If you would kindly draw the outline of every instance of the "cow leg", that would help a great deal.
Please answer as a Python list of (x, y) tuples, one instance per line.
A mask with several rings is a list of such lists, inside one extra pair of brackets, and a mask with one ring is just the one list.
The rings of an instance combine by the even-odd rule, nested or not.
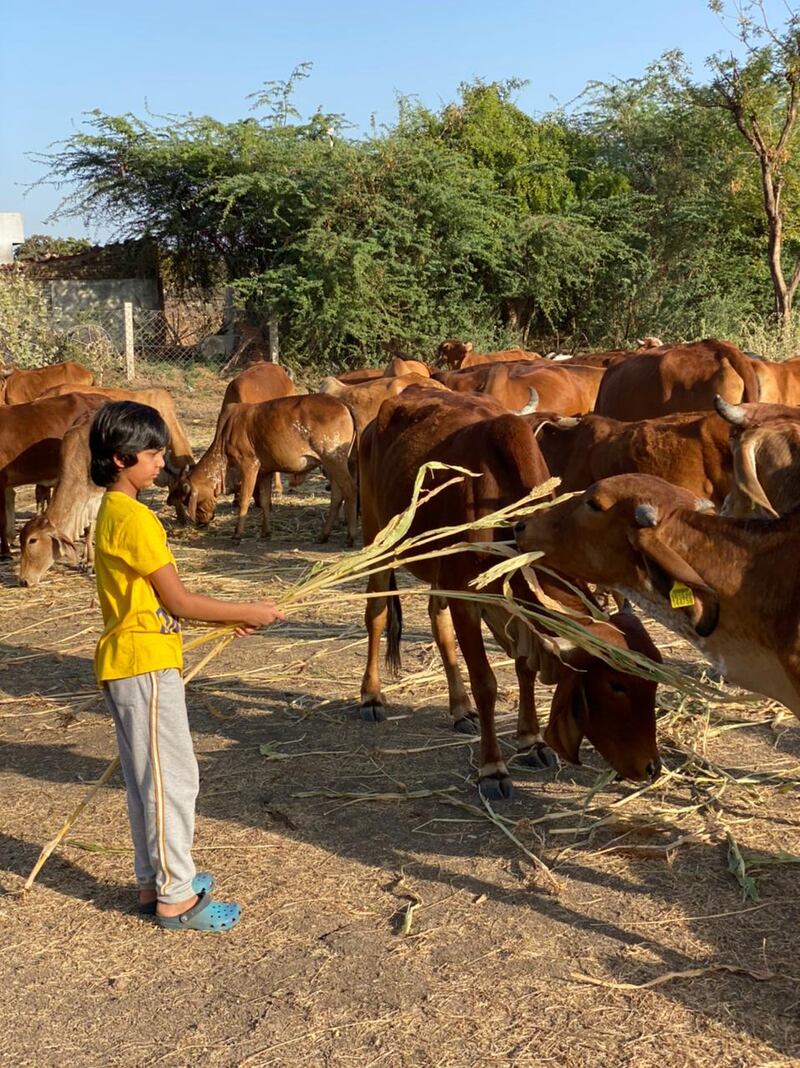
[[(361, 686), (360, 711), (362, 718), (369, 721), (378, 722), (385, 720), (385, 700), (381, 692), (379, 664), (381, 637), (386, 627), (388, 615), (388, 597), (370, 597), (366, 599), (365, 616), (365, 623), (368, 639), (367, 662)], [(379, 593), (389, 590), (390, 573), (386, 571), (368, 577), (367, 593)]]
[(84, 562), (85, 570), (90, 574), (94, 574), (94, 539), (95, 533), (96, 521), (94, 518), (85, 530), (85, 549)]
[(260, 469), (258, 462), (241, 465), (241, 479), (237, 522), (233, 539), (235, 545), (241, 542), (246, 515), (254, 492)]
[(15, 531), (15, 496), (14, 489), (5, 485), (5, 478), (1, 483), (3, 491), (2, 528), (0, 532), (0, 559), (11, 559), (10, 542), (14, 541)]
[(276, 497), (281, 497), (283, 493), (283, 487), (280, 472), (275, 471), (273, 478), (273, 492)]
[(428, 604), (428, 608), (433, 636), (441, 657), (448, 685), (450, 713), (453, 717), (453, 726), (456, 731), (467, 734), (476, 734), (475, 721), (477, 717), (471, 706), (459, 667), (452, 623), (446, 601), (439, 596), (430, 596)]
[[(262, 514), (261, 537), (267, 540), (271, 535), (271, 512), (272, 496), (274, 485), (274, 479), (267, 475), (259, 475), (256, 487), (257, 502)], [(280, 485), (280, 475), (276, 471), (275, 475)]]
[(519, 763), (538, 769), (557, 767), (557, 759), (554, 753), (545, 743), (540, 730), (535, 704), (535, 688), (536, 672), (531, 670), (525, 657), (515, 659), (515, 666), (519, 690), (519, 708), (517, 734), (517, 759)]
[(332, 496), (331, 507), (324, 525), (320, 541), (324, 542), (328, 540), (338, 511), (338, 501), (334, 508), (334, 486), (338, 489), (340, 495), (339, 500), (344, 500), (347, 529), (346, 545), (350, 547), (354, 544), (357, 527), (356, 500), (356, 494), (355, 485), (349, 471), (347, 458), (336, 454), (331, 454), (322, 459), (322, 467), (331, 484), (331, 490)]
[(480, 793), (489, 800), (511, 799), (513, 793), (512, 783), (500, 750), (495, 728), (495, 711), (497, 688), (496, 679), (488, 661), (482, 636), (480, 609), (466, 601), (454, 600), (448, 602), (457, 639), (468, 668), (471, 688), (478, 712), (481, 730), (480, 751), (479, 786)]
[(35, 487), (35, 500), (37, 513), (41, 514), (46, 511), (50, 502), (52, 491), (52, 487), (37, 483)]

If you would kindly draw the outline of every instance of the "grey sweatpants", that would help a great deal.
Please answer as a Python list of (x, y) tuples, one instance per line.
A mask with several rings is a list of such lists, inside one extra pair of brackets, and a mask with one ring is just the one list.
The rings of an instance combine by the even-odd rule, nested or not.
[(195, 806), (199, 783), (198, 769), (188, 724), (183, 680), (178, 669), (167, 669), (103, 683), (106, 704), (114, 720), (122, 768), (126, 784), (129, 819), (133, 838), (135, 875), (140, 889), (155, 889), (159, 900), (176, 904), (192, 896), (191, 882), (196, 873), (191, 853), (194, 830)]

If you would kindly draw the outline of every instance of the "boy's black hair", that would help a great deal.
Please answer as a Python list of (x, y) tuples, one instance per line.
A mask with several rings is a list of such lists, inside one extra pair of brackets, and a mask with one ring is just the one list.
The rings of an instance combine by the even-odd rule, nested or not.
[(89, 444), (91, 455), (90, 476), (97, 486), (110, 487), (119, 477), (119, 469), (114, 462), (115, 455), (121, 459), (125, 467), (134, 466), (138, 452), (150, 449), (165, 449), (169, 441), (168, 429), (160, 414), (153, 407), (132, 401), (121, 401), (108, 404), (98, 410), (93, 419), (89, 436)]

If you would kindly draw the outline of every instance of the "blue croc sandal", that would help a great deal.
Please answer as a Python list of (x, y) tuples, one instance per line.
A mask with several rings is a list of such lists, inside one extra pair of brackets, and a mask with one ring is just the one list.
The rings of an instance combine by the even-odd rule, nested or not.
[(229, 930), (237, 924), (241, 917), (241, 910), (238, 904), (214, 901), (208, 894), (203, 893), (196, 904), (190, 909), (178, 916), (170, 917), (155, 915), (155, 923), (166, 930), (185, 930), (222, 932)]
[[(208, 872), (198, 872), (192, 881), (191, 886), (193, 892), (198, 895), (206, 893), (210, 894), (216, 886), (215, 879), (212, 873)], [(139, 915), (155, 915), (157, 901), (139, 905), (138, 909)]]

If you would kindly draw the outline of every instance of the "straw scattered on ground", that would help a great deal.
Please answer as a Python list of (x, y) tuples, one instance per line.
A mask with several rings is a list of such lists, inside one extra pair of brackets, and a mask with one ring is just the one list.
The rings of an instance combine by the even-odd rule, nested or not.
[[(485, 806), (475, 790), (477, 744), (449, 730), (445, 682), (429, 632), (424, 597), (406, 599), (403, 676), (385, 682), (390, 719), (378, 725), (361, 722), (355, 708), (366, 647), (359, 601), (309, 603), (282, 627), (227, 647), (192, 684), (191, 717), (202, 776), (196, 858), (245, 909), (245, 923), (221, 938), (163, 933), (136, 917), (124, 796), (118, 776), (102, 790), (48, 862), (28, 896), (19, 893), (40, 849), (112, 758), (115, 744), (90, 673), (99, 615), (90, 578), (66, 569), (54, 571), (40, 587), (22, 591), (5, 564), (0, 570), (0, 885), (3, 1063), (106, 1065), (251, 1065), (414, 1066), (530, 1065), (733, 1066), (800, 1063), (797, 875), (800, 861), (800, 730), (781, 706), (733, 691), (722, 705), (701, 695), (718, 684), (690, 648), (656, 626), (653, 631), (669, 666), (688, 672), (700, 686), (690, 697), (661, 686), (659, 733), (666, 771), (655, 785), (615, 784), (595, 751), (584, 747), (582, 767), (539, 773), (510, 762), (517, 795), (511, 804)], [(186, 583), (205, 592), (236, 598), (293, 587), (315, 561), (329, 561), (343, 547), (343, 531), (325, 548), (315, 543), (326, 502), (321, 478), (275, 504), (273, 541), (257, 540), (255, 516), (242, 546), (232, 547), (229, 507), (208, 532), (175, 529), (172, 542)], [(515, 716), (514, 666), (490, 643), (500, 684), (498, 729), (511, 757)], [(206, 389), (180, 400), (194, 445), (208, 443), (218, 398)], [(550, 690), (539, 687), (539, 707), (546, 712)], [(153, 501), (168, 519), (161, 493)]]

